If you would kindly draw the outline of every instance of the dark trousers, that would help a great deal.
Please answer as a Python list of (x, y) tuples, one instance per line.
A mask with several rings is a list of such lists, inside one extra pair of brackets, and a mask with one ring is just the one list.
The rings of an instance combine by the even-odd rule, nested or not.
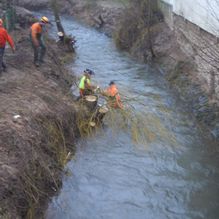
[(44, 57), (46, 52), (46, 47), (42, 39), (42, 37), (41, 37), (38, 39), (39, 45), (38, 47), (34, 45), (32, 38), (31, 39), (32, 46), (34, 51), (34, 63), (43, 62)]
[(80, 97), (87, 96), (85, 95), (90, 95), (94, 93), (92, 90), (86, 89), (81, 89), (79, 90), (80, 96)]
[(3, 60), (5, 48), (3, 47), (4, 48), (0, 48), (0, 72), (1, 74), (2, 70), (6, 68), (6, 66)]

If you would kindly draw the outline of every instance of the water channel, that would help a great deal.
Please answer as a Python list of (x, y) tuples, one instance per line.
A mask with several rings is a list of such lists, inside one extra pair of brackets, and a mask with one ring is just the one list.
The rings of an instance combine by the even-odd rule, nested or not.
[(219, 155), (215, 146), (204, 138), (205, 134), (200, 129), (189, 114), (185, 106), (168, 87), (166, 82), (158, 71), (146, 65), (140, 64), (133, 60), (126, 54), (117, 50), (112, 39), (93, 29), (79, 23), (72, 18), (65, 16), (63, 21), (66, 31), (77, 37), (77, 57), (72, 66), (73, 71), (80, 75), (86, 67), (95, 71), (94, 81), (103, 86), (107, 86), (110, 80), (115, 80), (120, 90), (128, 96), (138, 98), (134, 105), (136, 112), (142, 112), (145, 118), (147, 129), (153, 131), (155, 137), (141, 144), (136, 144), (132, 141), (130, 132), (122, 130), (115, 130), (109, 126), (95, 135), (81, 140), (77, 144), (77, 150), (75, 156), (68, 164), (66, 168), (70, 170), (71, 174), (63, 178), (63, 186), (58, 196), (53, 198), (46, 213), (46, 219), (172, 219), (219, 219)]

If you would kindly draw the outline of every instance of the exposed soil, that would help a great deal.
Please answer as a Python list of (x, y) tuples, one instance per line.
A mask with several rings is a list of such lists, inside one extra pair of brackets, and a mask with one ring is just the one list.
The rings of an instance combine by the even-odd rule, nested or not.
[(67, 1), (71, 3), (66, 7), (65, 11), (69, 14), (82, 20), (91, 26), (105, 33), (109, 36), (112, 36), (120, 20), (122, 14), (124, 10), (125, 6), (121, 1), (117, 0), (97, 0), (92, 2), (88, 0), (83, 1), (73, 0), (71, 1)]
[(38, 1), (32, 0), (21, 0), (17, 3), (21, 6), (29, 9), (38, 10), (47, 9), (50, 5), (50, 0), (36, 0)]
[[(44, 63), (41, 67), (37, 68), (33, 65), (33, 52), (29, 40), (29, 30), (20, 30), (11, 34), (16, 40), (17, 52), (13, 54), (7, 49), (5, 58), (7, 65), (7, 71), (0, 76), (0, 179), (0, 218), (38, 218), (43, 205), (48, 199), (61, 185), (61, 175), (63, 167), (67, 161), (69, 153), (74, 151), (74, 145), (77, 133), (75, 104), (69, 92), (69, 89), (73, 82), (73, 78), (61, 63), (66, 59), (66, 54), (59, 49), (53, 41), (47, 39), (47, 55)], [(19, 118), (15, 117), (19, 114)]]
[[(56, 2), (59, 4), (59, 9), (61, 13), (71, 15), (78, 19), (99, 30), (102, 31), (111, 37), (116, 28), (116, 27), (120, 19), (122, 13), (125, 7), (126, 6), (120, 2), (122, 1), (116, 0), (96, 0), (92, 1), (88, 0), (80, 1), (82, 0), (64, 0)], [(50, 7), (50, 0), (41, 0), (37, 1), (31, 0), (20, 0), (19, 3), (20, 6), (25, 7), (32, 10), (44, 10)]]

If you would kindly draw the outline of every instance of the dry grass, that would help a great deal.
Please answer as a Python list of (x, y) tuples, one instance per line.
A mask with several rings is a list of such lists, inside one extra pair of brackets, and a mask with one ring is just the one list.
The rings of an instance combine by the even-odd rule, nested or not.
[[(14, 218), (18, 217), (25, 218), (41, 218), (40, 213), (49, 197), (61, 186), (61, 174), (64, 166), (74, 152), (74, 143), (78, 133), (76, 125), (76, 115), (75, 104), (69, 95), (69, 90), (73, 80), (69, 75), (67, 71), (63, 68), (62, 61), (58, 58), (57, 54), (63, 55), (53, 43), (53, 48), (48, 48), (46, 62), (46, 64), (37, 69), (32, 63), (32, 52), (28, 37), (28, 33), (24, 31), (16, 34), (17, 38), (17, 52), (13, 55), (6, 51), (6, 61), (8, 65), (9, 71), (1, 77), (0, 84), (0, 99), (1, 103), (0, 108), (0, 178), (0, 218)], [(18, 121), (13, 121), (13, 116), (18, 113), (21, 117)]]
[[(159, 117), (154, 114), (150, 112), (139, 112), (135, 109), (134, 105), (142, 105), (137, 96), (131, 98), (121, 94), (122, 98), (124, 107), (123, 109), (115, 109), (110, 107), (109, 100), (106, 96), (99, 95), (105, 99), (105, 105), (102, 105), (109, 109), (103, 120), (106, 125), (117, 133), (117, 131), (122, 130), (132, 137), (133, 143), (138, 144), (145, 144), (147, 145), (156, 141), (163, 140), (172, 143), (174, 146), (176, 143), (176, 138), (172, 133), (163, 123)], [(84, 109), (83, 102), (80, 108), (85, 110), (80, 110), (80, 111), (77, 117), (77, 126), (79, 130), (81, 136), (89, 136), (94, 134), (94, 128), (89, 124), (94, 121), (98, 130), (102, 125), (102, 121), (97, 121), (96, 118), (97, 112), (99, 108), (96, 108), (94, 111), (90, 112), (85, 107)], [(167, 108), (163, 107), (163, 112), (168, 112)]]

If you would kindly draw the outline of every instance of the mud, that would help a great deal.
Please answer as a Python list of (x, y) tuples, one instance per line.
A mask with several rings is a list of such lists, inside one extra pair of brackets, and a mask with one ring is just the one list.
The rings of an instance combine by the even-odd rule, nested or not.
[[(0, 218), (40, 218), (40, 213), (51, 195), (55, 193), (61, 185), (61, 180), (63, 168), (70, 154), (74, 153), (74, 144), (78, 133), (75, 123), (76, 114), (75, 103), (69, 93), (69, 91), (74, 79), (64, 67), (62, 63), (66, 58), (66, 54), (59, 49), (53, 41), (49, 39), (46, 41), (47, 47), (47, 55), (44, 64), (37, 69), (33, 64), (33, 52), (29, 40), (29, 29), (21, 29), (10, 34), (15, 38), (17, 51), (14, 55), (8, 48), (6, 52), (5, 60), (7, 64), (7, 71), (0, 76), (0, 179)], [(73, 59), (73, 56), (67, 58)]]

